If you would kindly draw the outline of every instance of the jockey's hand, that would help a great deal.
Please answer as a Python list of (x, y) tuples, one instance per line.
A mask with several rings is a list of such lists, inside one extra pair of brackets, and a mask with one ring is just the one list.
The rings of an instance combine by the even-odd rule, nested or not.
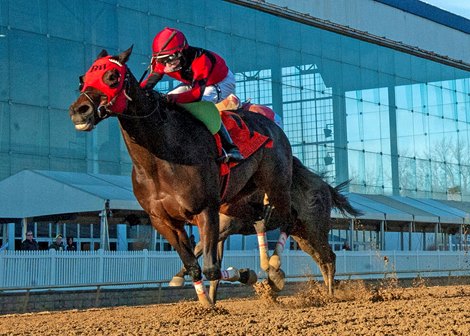
[(177, 100), (177, 95), (175, 94), (167, 94), (166, 97), (167, 101), (172, 104), (176, 104)]

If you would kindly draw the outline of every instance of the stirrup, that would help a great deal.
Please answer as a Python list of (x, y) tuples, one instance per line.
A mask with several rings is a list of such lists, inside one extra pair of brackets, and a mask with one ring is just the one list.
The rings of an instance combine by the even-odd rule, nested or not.
[(234, 148), (230, 149), (232, 150), (226, 151), (223, 147), (222, 149), (222, 156), (217, 159), (217, 162), (220, 163), (237, 162), (241, 161), (245, 159), (238, 149)]

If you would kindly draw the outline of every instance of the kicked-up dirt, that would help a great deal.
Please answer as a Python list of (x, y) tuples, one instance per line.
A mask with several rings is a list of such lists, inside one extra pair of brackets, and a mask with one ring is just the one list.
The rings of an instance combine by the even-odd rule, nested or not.
[(409, 288), (400, 288), (397, 282), (392, 279), (376, 285), (367, 285), (360, 281), (342, 281), (332, 298), (326, 295), (323, 287), (313, 281), (300, 285), (297, 294), (290, 296), (276, 296), (263, 281), (255, 285), (256, 299), (220, 300), (213, 309), (202, 308), (198, 302), (181, 302), (174, 304), (167, 304), (131, 307), (123, 307), (4, 315), (0, 317), (0, 335), (193, 335), (251, 335), (255, 336), (268, 335), (430, 335), (470, 335), (470, 284), (428, 287), (424, 280), (417, 281)]

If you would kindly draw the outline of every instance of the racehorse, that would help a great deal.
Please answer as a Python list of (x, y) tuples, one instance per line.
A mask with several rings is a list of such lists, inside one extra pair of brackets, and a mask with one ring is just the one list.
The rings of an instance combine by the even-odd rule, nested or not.
[[(199, 301), (206, 306), (215, 305), (215, 289), (222, 275), (217, 257), (217, 247), (219, 231), (219, 212), (221, 205), (237, 202), (258, 190), (267, 194), (270, 203), (288, 228), (291, 224), (291, 206), (290, 189), (292, 178), (292, 155), (290, 143), (282, 130), (270, 120), (256, 113), (247, 113), (240, 116), (250, 129), (271, 139), (271, 145), (262, 147), (253, 154), (231, 169), (229, 181), (225, 183), (220, 175), (218, 162), (219, 154), (215, 139), (206, 126), (190, 114), (182, 107), (168, 102), (166, 96), (154, 91), (148, 92), (142, 89), (126, 64), (132, 52), (132, 47), (118, 55), (110, 56), (104, 49), (82, 79), (81, 95), (70, 106), (69, 113), (77, 131), (91, 131), (100, 122), (110, 116), (116, 116), (119, 121), (122, 135), (133, 163), (132, 174), (133, 191), (142, 208), (148, 213), (153, 227), (166, 239), (177, 252), (193, 281)], [(202, 272), (184, 227), (185, 223), (197, 225), (200, 233), (203, 255), (203, 265)], [(211, 293), (207, 295), (201, 275), (211, 282)], [(221, 193), (223, 185), (225, 190), (222, 198)]]
[[(363, 214), (353, 207), (345, 196), (341, 194), (342, 189), (346, 187), (349, 181), (345, 182), (333, 187), (323, 180), (322, 177), (311, 171), (297, 158), (293, 156), (293, 180), (291, 188), (292, 212), (294, 223), (291, 235), (303, 251), (310, 255), (318, 265), (329, 293), (333, 295), (336, 256), (328, 242), (328, 234), (331, 227), (331, 209), (336, 208), (345, 216), (358, 216)], [(225, 213), (220, 215), (220, 224), (218, 256), (222, 261), (224, 241), (231, 235), (236, 234), (248, 235), (256, 234), (253, 223), (263, 218), (263, 193), (257, 193), (229, 206)], [(279, 228), (283, 225), (283, 221), (274, 210), (265, 227), (267, 231)], [(169, 285), (178, 286), (184, 284), (184, 277), (187, 273), (184, 266), (173, 278)], [(201, 254), (201, 245), (197, 243), (194, 253), (198, 258)], [(270, 285), (274, 289), (280, 289), (277, 283)]]

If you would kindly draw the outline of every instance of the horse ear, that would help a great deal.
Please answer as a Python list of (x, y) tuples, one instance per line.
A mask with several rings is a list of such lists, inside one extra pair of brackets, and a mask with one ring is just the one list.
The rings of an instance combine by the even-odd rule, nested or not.
[(117, 56), (117, 60), (121, 63), (123, 64), (127, 62), (132, 52), (133, 46), (132, 44), (131, 47), (123, 52)]
[(103, 57), (108, 56), (108, 54), (106, 50), (104, 49), (103, 48), (99, 54), (98, 53), (97, 59), (99, 59)]

